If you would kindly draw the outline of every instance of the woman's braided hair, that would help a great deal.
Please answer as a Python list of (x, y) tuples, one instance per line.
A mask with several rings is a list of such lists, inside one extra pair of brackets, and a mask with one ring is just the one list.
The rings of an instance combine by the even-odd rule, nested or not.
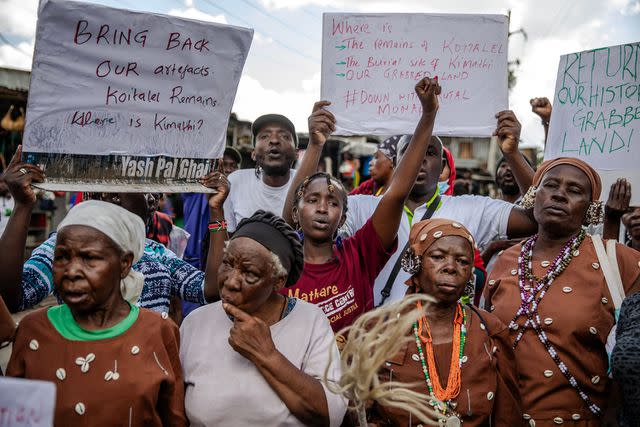
[(239, 229), (248, 223), (259, 222), (269, 225), (279, 231), (291, 244), (294, 255), (294, 259), (288, 274), (285, 286), (288, 287), (294, 285), (299, 279), (303, 269), (304, 263), (303, 249), (298, 236), (294, 229), (285, 222), (281, 217), (269, 212), (262, 210), (257, 210), (251, 217), (242, 219), (236, 229)]
[(296, 190), (293, 205), (294, 209), (296, 209), (299, 202), (302, 198), (307, 187), (313, 180), (323, 178), (325, 179), (330, 192), (332, 192), (335, 187), (339, 188), (342, 194), (343, 210), (343, 216), (347, 211), (348, 194), (343, 184), (335, 177), (325, 172), (318, 172), (308, 177), (300, 184)]

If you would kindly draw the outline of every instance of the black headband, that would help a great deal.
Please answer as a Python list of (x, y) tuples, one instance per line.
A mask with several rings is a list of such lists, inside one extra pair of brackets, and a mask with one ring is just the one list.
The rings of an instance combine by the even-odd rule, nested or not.
[(241, 237), (246, 237), (256, 241), (275, 254), (280, 260), (288, 275), (295, 260), (294, 250), (288, 238), (284, 235), (279, 230), (272, 226), (263, 222), (254, 221), (246, 223), (236, 230), (231, 240)]

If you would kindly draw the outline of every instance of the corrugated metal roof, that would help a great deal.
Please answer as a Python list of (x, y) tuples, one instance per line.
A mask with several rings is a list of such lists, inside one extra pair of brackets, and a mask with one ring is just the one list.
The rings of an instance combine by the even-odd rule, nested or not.
[(13, 90), (28, 91), (29, 87), (30, 79), (30, 71), (15, 69), (0, 67), (0, 87), (4, 87)]

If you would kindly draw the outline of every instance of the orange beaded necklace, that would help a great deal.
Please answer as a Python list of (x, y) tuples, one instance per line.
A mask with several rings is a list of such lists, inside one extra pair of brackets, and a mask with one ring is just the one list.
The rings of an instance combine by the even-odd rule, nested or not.
[[(428, 321), (423, 315), (419, 320), (416, 333), (424, 345), (426, 350), (427, 356), (428, 382), (432, 389), (430, 390), (437, 399), (444, 402), (454, 399), (459, 395), (461, 387), (461, 367), (466, 333), (464, 325), (465, 314), (461, 304), (457, 304), (456, 312), (454, 320), (454, 325), (452, 343), (453, 345), (448, 379), (446, 389), (443, 389), (436, 366), (431, 333)], [(417, 305), (419, 310), (422, 310), (422, 306), (419, 301)], [(422, 335), (423, 327), (426, 331), (426, 337)]]

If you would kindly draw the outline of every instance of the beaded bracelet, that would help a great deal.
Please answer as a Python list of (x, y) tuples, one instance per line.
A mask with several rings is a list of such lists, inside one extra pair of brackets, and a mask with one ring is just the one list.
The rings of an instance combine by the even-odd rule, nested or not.
[(213, 221), (208, 224), (208, 228), (209, 232), (214, 232), (223, 231), (227, 230), (227, 225), (226, 221), (222, 220), (223, 221), (217, 220)]

